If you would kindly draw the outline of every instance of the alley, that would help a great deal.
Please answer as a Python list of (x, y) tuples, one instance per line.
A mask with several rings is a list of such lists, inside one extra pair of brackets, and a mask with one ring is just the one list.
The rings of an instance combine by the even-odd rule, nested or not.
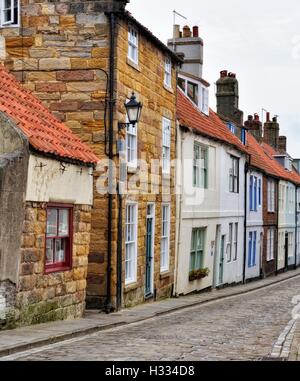
[(17, 354), (7, 359), (14, 360), (110, 360), (187, 360), (194, 361), (217, 360), (261, 360), (269, 355), (275, 342), (292, 317), (291, 313), (293, 308), (292, 300), (294, 296), (300, 294), (300, 279), (296, 278), (288, 281), (247, 294), (223, 300), (211, 302), (205, 305), (186, 309), (146, 321), (119, 328), (113, 329), (66, 342)]

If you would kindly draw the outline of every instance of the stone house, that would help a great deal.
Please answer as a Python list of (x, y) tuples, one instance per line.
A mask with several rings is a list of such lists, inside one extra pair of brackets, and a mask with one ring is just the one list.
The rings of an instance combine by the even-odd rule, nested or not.
[[(105, 307), (107, 311), (171, 295), (174, 283), (175, 237), (175, 220), (174, 169), (170, 164), (175, 157), (176, 74), (180, 59), (149, 31), (125, 10), (127, 0), (79, 1), (19, 1), (20, 18), (0, 27), (0, 38), (1, 56), (8, 68), (62, 121), (89, 146), (102, 161), (94, 175), (94, 197), (88, 271), (87, 300), (88, 307), (99, 308)], [(125, 127), (126, 115), (124, 104), (133, 92), (143, 106), (139, 125)], [(126, 195), (121, 190), (126, 188), (126, 184), (132, 184)], [(141, 167), (147, 165), (148, 169), (141, 171)]]
[(91, 225), (91, 210), (93, 202), (93, 166), (99, 161), (89, 148), (67, 127), (58, 121), (42, 103), (18, 82), (15, 77), (0, 65), (0, 328), (5, 328), (60, 319), (81, 317), (85, 308), (86, 284)]

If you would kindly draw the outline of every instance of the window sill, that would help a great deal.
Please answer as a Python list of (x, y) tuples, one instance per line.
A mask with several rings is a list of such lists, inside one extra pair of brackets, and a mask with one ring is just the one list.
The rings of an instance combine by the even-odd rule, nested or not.
[(171, 277), (172, 273), (168, 270), (164, 271), (163, 270), (160, 274), (160, 278), (161, 280), (166, 279)]
[(164, 89), (172, 94), (174, 94), (174, 91), (172, 87), (170, 87), (164, 83)]
[(130, 283), (126, 285), (125, 284), (124, 293), (128, 293), (135, 290), (139, 288), (139, 287), (138, 283), (135, 282), (131, 283)]
[(49, 268), (45, 268), (44, 272), (46, 275), (50, 274), (64, 272), (73, 270), (71, 269), (73, 268), (69, 266), (66, 266), (62, 267), (57, 267)]
[(127, 58), (127, 64), (139, 72), (141, 72), (141, 69), (138, 63), (136, 63), (133, 61), (128, 57)]
[(136, 174), (137, 172), (137, 166), (135, 166), (127, 165), (127, 172), (130, 174)]
[(271, 259), (266, 261), (268, 262), (266, 263), (270, 263), (275, 261), (275, 259)]

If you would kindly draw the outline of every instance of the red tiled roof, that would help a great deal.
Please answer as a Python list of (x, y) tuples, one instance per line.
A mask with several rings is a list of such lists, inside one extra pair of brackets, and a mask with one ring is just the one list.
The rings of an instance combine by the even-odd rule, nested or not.
[(96, 164), (99, 160), (89, 147), (82, 142), (67, 126), (57, 120), (47, 108), (28, 90), (23, 87), (12, 74), (7, 71), (4, 66), (0, 65), (0, 111), (4, 112), (12, 119), (28, 138), (30, 145), (37, 151), (89, 164)]
[(177, 104), (177, 115), (180, 125), (190, 128), (204, 136), (232, 145), (238, 149), (251, 155), (251, 161), (250, 165), (264, 172), (268, 175), (283, 179), (300, 185), (300, 173), (299, 175), (295, 169), (291, 172), (288, 171), (272, 156), (278, 154), (272, 147), (264, 143), (260, 144), (249, 132), (247, 135), (247, 143), (245, 147), (238, 138), (228, 129), (226, 125), (219, 117), (216, 113), (210, 110), (209, 117), (200, 112), (197, 108), (183, 93), (180, 89), (178, 89)]
[(228, 144), (233, 146), (239, 150), (243, 152), (247, 152), (246, 147), (242, 143), (228, 128), (214, 111), (210, 109), (209, 116), (204, 115), (183, 93), (180, 89), (178, 89), (177, 104), (177, 115), (180, 125), (190, 128), (198, 132), (202, 135)]

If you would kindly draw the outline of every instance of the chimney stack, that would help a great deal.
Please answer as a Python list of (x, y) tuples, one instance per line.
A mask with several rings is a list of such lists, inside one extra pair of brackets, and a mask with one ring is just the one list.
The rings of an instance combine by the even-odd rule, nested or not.
[(267, 119), (264, 125), (264, 134), (263, 138), (264, 142), (270, 145), (276, 150), (278, 150), (279, 146), (279, 132), (280, 128), (278, 122), (277, 123), (277, 118), (275, 115), (272, 119), (272, 122), (270, 119), (270, 113), (267, 113)]
[(184, 55), (184, 62), (181, 69), (183, 73), (186, 73), (197, 77), (200, 79), (202, 78), (203, 56), (203, 40), (199, 36), (199, 26), (193, 26), (192, 31), (189, 25), (185, 25), (182, 31), (180, 31), (180, 27), (178, 25), (174, 25), (173, 30), (173, 39), (169, 39), (167, 44), (169, 48), (174, 51), (178, 54)]
[(216, 83), (217, 87), (217, 113), (221, 116), (228, 118), (242, 128), (243, 124), (243, 112), (239, 108), (239, 87), (237, 78), (235, 73), (229, 72), (229, 74), (227, 70), (220, 71), (220, 77)]
[(286, 153), (287, 151), (287, 137), (285, 136), (279, 136), (278, 143), (278, 150), (283, 153)]
[(261, 142), (262, 138), (262, 122), (261, 122), (258, 114), (256, 113), (255, 112), (254, 117), (251, 115), (248, 116), (248, 120), (245, 122), (245, 126), (249, 132), (250, 133), (260, 142)]

